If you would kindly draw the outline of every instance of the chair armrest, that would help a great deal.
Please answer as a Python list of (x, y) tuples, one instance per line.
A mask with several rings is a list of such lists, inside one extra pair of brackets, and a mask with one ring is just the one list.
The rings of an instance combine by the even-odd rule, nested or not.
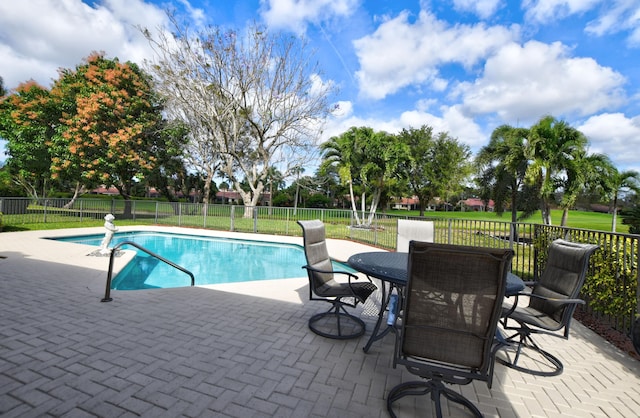
[(584, 300), (580, 299), (565, 299), (551, 298), (539, 295), (533, 294), (527, 294), (529, 297), (541, 300), (555, 303), (559, 305), (562, 305), (581, 304), (583, 305), (587, 303)]
[(305, 265), (301, 267), (303, 268), (314, 272), (328, 274), (338, 274), (347, 275), (350, 283), (352, 277), (357, 281), (359, 278), (358, 276), (352, 273), (344, 271), (336, 270), (330, 270), (328, 271), (315, 268), (308, 265)]

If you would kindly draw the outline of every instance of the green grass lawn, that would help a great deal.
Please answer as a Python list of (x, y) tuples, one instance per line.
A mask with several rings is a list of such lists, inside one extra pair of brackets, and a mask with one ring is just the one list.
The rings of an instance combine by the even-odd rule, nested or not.
[[(577, 211), (569, 211), (567, 227), (586, 229), (611, 232), (612, 214), (592, 212)], [(434, 218), (450, 218), (510, 222), (511, 218), (511, 213), (505, 213), (501, 216), (491, 212), (425, 212), (425, 217)], [(542, 219), (539, 210), (532, 217), (519, 221), (527, 223), (542, 224)], [(554, 225), (559, 225), (561, 220), (562, 214), (562, 210), (552, 210), (552, 221)], [(622, 218), (618, 216), (616, 228), (616, 232), (621, 233), (628, 233), (629, 227), (622, 224)], [(414, 216), (419, 216), (419, 211), (408, 211), (392, 210), (387, 213), (392, 214)]]

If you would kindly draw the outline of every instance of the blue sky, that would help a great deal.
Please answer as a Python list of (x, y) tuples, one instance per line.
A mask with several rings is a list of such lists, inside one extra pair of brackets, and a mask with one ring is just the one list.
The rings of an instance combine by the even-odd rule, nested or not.
[(607, 153), (620, 169), (640, 169), (640, 2), (636, 0), (473, 0), (413, 1), (385, 0), (264, 0), (239, 1), (219, 0), (37, 0), (1, 1), (0, 6), (0, 75), (9, 89), (30, 78), (48, 86), (60, 67), (72, 68), (93, 51), (105, 51), (108, 56), (140, 63), (152, 53), (135, 26), (154, 28), (168, 24), (164, 9), (172, 6), (193, 28), (210, 24), (240, 29), (256, 21), (272, 30), (285, 31), (308, 38), (323, 71), (322, 79), (339, 87), (333, 100), (340, 108), (327, 120), (322, 141), (353, 126), (368, 126), (394, 133), (403, 128), (431, 125), (437, 131), (446, 131), (475, 151), (487, 143), (492, 130), (502, 124), (527, 127), (548, 113), (583, 131), (590, 141), (590, 151)]

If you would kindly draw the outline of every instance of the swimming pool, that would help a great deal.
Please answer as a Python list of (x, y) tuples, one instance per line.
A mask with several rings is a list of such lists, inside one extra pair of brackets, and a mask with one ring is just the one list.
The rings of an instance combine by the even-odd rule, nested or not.
[[(194, 273), (196, 285), (229, 283), (261, 280), (306, 277), (306, 271), (301, 268), (306, 262), (303, 248), (297, 245), (258, 241), (158, 232), (133, 232), (115, 233), (110, 245), (112, 247), (124, 241), (132, 241)], [(190, 286), (190, 279), (188, 275), (131, 246), (126, 245), (121, 248), (136, 250), (137, 255), (112, 281), (111, 289), (130, 290)], [(90, 245), (98, 247), (105, 234), (90, 235), (55, 238), (56, 240)], [(346, 270), (346, 266), (336, 263), (336, 268)]]

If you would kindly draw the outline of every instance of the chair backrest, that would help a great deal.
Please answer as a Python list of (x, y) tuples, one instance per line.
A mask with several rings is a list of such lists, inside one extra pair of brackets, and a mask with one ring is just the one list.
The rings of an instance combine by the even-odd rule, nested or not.
[(409, 242), (413, 240), (424, 242), (434, 242), (434, 222), (430, 221), (398, 219), (397, 224), (397, 240), (396, 251), (401, 252), (409, 252)]
[[(319, 220), (310, 220), (306, 221), (298, 221), (298, 224), (302, 227), (303, 233), (304, 249), (307, 265), (315, 269), (329, 272), (333, 272), (333, 266), (327, 250), (325, 234), (325, 227), (323, 222)], [(333, 280), (333, 273), (321, 273), (307, 269), (312, 290), (319, 289), (328, 282)]]
[(411, 362), (416, 358), (424, 361), (447, 365), (472, 371), (475, 379), (489, 380), (495, 336), (505, 290), (507, 274), (513, 254), (512, 250), (491, 248), (459, 246), (411, 241), (409, 249), (408, 281), (406, 289), (401, 333), (396, 346), (396, 363), (414, 366)]
[[(547, 262), (540, 278), (536, 284), (532, 293), (548, 298), (563, 299), (573, 299), (578, 297), (586, 277), (590, 257), (599, 246), (591, 244), (573, 243), (559, 238), (551, 243), (549, 248)], [(577, 305), (568, 305), (561, 307), (556, 303), (535, 298), (530, 298), (529, 306), (551, 317), (559, 323), (559, 329), (570, 321)]]

